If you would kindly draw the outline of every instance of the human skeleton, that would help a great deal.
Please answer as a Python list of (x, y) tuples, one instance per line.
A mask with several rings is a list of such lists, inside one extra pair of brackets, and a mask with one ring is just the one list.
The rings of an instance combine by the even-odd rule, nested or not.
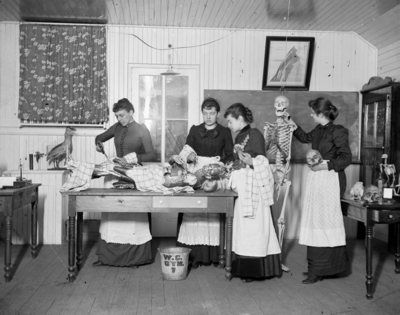
[(289, 170), (291, 155), (291, 146), (294, 127), (286, 122), (285, 118), (287, 109), (289, 106), (289, 101), (284, 95), (276, 97), (274, 106), (275, 108), (275, 114), (277, 117), (276, 121), (272, 123), (266, 122), (264, 129), (264, 134), (266, 150), (266, 154), (269, 161), (275, 161), (275, 166), (273, 170), (275, 178), (277, 194), (277, 198), (279, 198), (280, 190), (283, 183), (287, 181), (287, 175)]
[(396, 172), (395, 165), (393, 164), (387, 164), (387, 160), (388, 156), (387, 154), (383, 154), (382, 157), (384, 159), (384, 163), (382, 164), (381, 162), (380, 167), (381, 173), (385, 173), (387, 178), (386, 183), (385, 181), (384, 187), (388, 187), (393, 188), (395, 187), (395, 178)]
[[(283, 238), (285, 227), (285, 220), (284, 216), (285, 212), (285, 208), (291, 182), (287, 180), (287, 175), (289, 170), (291, 155), (291, 147), (293, 132), (295, 127), (287, 123), (285, 119), (287, 115), (286, 111), (289, 106), (289, 101), (287, 97), (281, 95), (276, 97), (274, 105), (275, 109), (276, 121), (272, 123), (266, 122), (264, 129), (264, 133), (266, 152), (267, 157), (269, 161), (275, 161), (275, 167), (271, 166), (275, 180), (275, 187), (277, 192), (276, 199), (279, 198), (281, 188), (284, 184), (286, 188), (280, 215), (277, 221), (279, 230), (279, 242), (282, 249)], [(291, 269), (283, 265), (282, 264), (282, 269), (287, 272)]]

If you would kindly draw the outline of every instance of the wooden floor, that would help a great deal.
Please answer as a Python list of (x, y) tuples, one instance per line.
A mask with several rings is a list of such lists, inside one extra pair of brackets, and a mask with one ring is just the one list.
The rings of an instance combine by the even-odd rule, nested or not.
[[(268, 314), (386, 314), (400, 314), (400, 275), (394, 273), (394, 255), (386, 251), (386, 244), (379, 241), (374, 241), (374, 300), (367, 300), (365, 296), (365, 253), (363, 241), (357, 240), (348, 240), (348, 250), (352, 263), (352, 270), (349, 276), (343, 278), (327, 279), (312, 285), (304, 285), (300, 282), (305, 278), (300, 274), (306, 270), (306, 247), (298, 245), (296, 240), (285, 241), (285, 245), (283, 258), (290, 271), (279, 278), (243, 284), (237, 277), (228, 283), (225, 279), (223, 270), (213, 267), (201, 267), (190, 272), (186, 280), (180, 281), (163, 281), (158, 247), (174, 245), (175, 239), (153, 239), (154, 263), (137, 269), (109, 267), (92, 267), (91, 263), (97, 260), (95, 253), (97, 243), (86, 243), (84, 247), (85, 257), (85, 264), (74, 283), (69, 284), (67, 280), (67, 245), (47, 245), (39, 247), (39, 256), (35, 259), (31, 258), (29, 246), (12, 246), (13, 280), (6, 284), (3, 275), (0, 280), (0, 314), (10, 315), (15, 314), (147, 314)], [(0, 244), (0, 262), (4, 264), (4, 240)]]

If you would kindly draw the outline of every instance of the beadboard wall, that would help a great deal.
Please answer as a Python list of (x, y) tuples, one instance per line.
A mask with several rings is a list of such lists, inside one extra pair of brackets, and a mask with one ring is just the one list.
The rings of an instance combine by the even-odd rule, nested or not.
[[(174, 51), (173, 56), (174, 67), (179, 73), (179, 65), (199, 65), (200, 69), (199, 92), (202, 96), (205, 89), (260, 90), (262, 81), (266, 36), (311, 36), (316, 38), (316, 48), (310, 87), (311, 91), (359, 91), (371, 76), (377, 75), (377, 49), (354, 33), (309, 31), (305, 32), (248, 30), (161, 28), (118, 26), (108, 26), (108, 54), (109, 104), (113, 104), (117, 99), (130, 96), (128, 73), (128, 64), (151, 64), (164, 65), (167, 70), (169, 51), (153, 49), (142, 43), (137, 37), (155, 48), (167, 48), (169, 43), (174, 47), (187, 47)], [(46, 146), (61, 143), (63, 139), (64, 128), (51, 128), (45, 127), (19, 128), (19, 122), (17, 118), (18, 94), (18, 74), (19, 60), (18, 37), (19, 25), (15, 23), (0, 23), (0, 171), (17, 169), (20, 157), (25, 169), (28, 168), (28, 154), (36, 152), (46, 152)], [(286, 238), (297, 238), (301, 201), (307, 167), (294, 164), (291, 172), (292, 186), (286, 211), (287, 215)], [(73, 138), (73, 158), (77, 160), (98, 163), (105, 159), (94, 150), (94, 136), (103, 131), (99, 129), (78, 128), (78, 133)], [(358, 165), (352, 165), (347, 170), (349, 186), (358, 179), (359, 169)], [(354, 222), (346, 222), (347, 237), (354, 237), (356, 233)], [(46, 169), (47, 165), (43, 158), (38, 163), (34, 162), (34, 169)], [(114, 155), (112, 141), (105, 144), (108, 155)], [(101, 187), (104, 182), (100, 179), (92, 183), (97, 187)], [(112, 116), (109, 125), (116, 121)]]
[(359, 28), (354, 30), (369, 42), (373, 43), (378, 50), (378, 75), (384, 78), (386, 77), (390, 77), (398, 82), (400, 81), (400, 4), (390, 10), (379, 16), (379, 17), (359, 26)]

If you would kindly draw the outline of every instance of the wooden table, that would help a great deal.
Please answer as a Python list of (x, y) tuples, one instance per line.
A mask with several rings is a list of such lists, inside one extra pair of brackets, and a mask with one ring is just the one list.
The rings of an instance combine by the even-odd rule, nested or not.
[[(227, 281), (231, 279), (232, 251), (232, 225), (234, 213), (234, 200), (237, 196), (237, 192), (229, 191), (209, 193), (199, 190), (192, 193), (180, 193), (172, 195), (165, 195), (161, 193), (151, 192), (143, 192), (135, 190), (103, 189), (94, 188), (79, 192), (63, 192), (62, 194), (68, 197), (68, 218), (69, 222), (68, 235), (68, 277), (71, 284), (75, 279), (75, 246), (77, 251), (76, 264), (79, 270), (82, 264), (82, 236), (83, 212), (135, 212), (194, 213), (221, 213), (226, 215), (220, 215), (220, 266), (222, 269), (225, 264), (226, 277)], [(77, 216), (77, 247), (75, 244), (75, 230), (76, 214)], [(225, 233), (225, 218), (226, 220), (226, 258), (224, 254)]]
[(31, 216), (31, 254), (34, 259), (37, 254), (37, 215), (38, 193), (38, 188), (42, 184), (32, 184), (28, 186), (20, 188), (0, 189), (0, 212), (4, 212), (6, 223), (6, 235), (5, 258), (5, 281), (8, 282), (11, 280), (11, 249), (12, 227), (12, 222), (13, 212), (16, 211), (21, 210), (23, 206), (31, 204), (32, 209)]
[(372, 252), (373, 230), (375, 224), (395, 224), (395, 234), (397, 238), (396, 242), (395, 263), (395, 271), (398, 275), (400, 272), (400, 201), (396, 201), (393, 203), (385, 203), (381, 204), (375, 203), (365, 204), (349, 200), (343, 199), (341, 200), (343, 215), (364, 223), (366, 227), (366, 275), (367, 299), (373, 299), (372, 288), (373, 281), (372, 270)]

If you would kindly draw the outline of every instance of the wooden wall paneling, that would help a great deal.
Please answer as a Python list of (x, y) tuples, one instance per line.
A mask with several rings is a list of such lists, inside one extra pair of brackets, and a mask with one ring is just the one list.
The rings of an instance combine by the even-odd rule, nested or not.
[(339, 0), (331, 3), (334, 5), (329, 11), (327, 16), (321, 19), (319, 19), (318, 18), (319, 22), (314, 29), (317, 29), (322, 31), (325, 30), (333, 30), (331, 29), (338, 30), (335, 25), (337, 25), (336, 20), (340, 17), (341, 17), (346, 14), (346, 12), (351, 10), (351, 5), (352, 5), (349, 1), (345, 0)]
[(174, 14), (173, 22), (173, 26), (179, 27), (181, 25), (183, 17), (183, 14), (184, 0), (176, 0)]
[[(209, 86), (214, 86), (217, 84), (218, 78), (219, 66), (218, 62), (220, 57), (220, 55), (217, 50), (216, 47), (217, 42), (213, 42), (218, 39), (218, 32), (217, 30), (210, 32), (206, 32), (209, 36), (206, 41), (212, 43), (207, 46), (208, 50), (207, 54), (206, 54), (208, 62), (207, 68), (208, 70), (208, 82)], [(214, 58), (210, 57), (212, 56), (216, 56)]]
[(341, 49), (343, 46), (343, 38), (342, 34), (338, 33), (332, 34), (333, 38), (334, 37), (333, 43), (334, 41), (334, 44), (333, 49), (331, 54), (332, 60), (332, 77), (335, 82), (332, 85), (331, 89), (338, 89), (343, 92), (342, 70), (343, 53), (343, 49)]
[(320, 65), (319, 71), (321, 74), (320, 79), (323, 86), (318, 86), (317, 89), (320, 90), (324, 90), (331, 91), (334, 87), (335, 80), (333, 64), (333, 57), (335, 53), (335, 49), (334, 34), (330, 32), (323, 35), (320, 33), (322, 36), (320, 37), (323, 44), (320, 46), (321, 50), (322, 63)]
[(341, 81), (342, 85), (341, 90), (346, 91), (351, 90), (353, 79), (353, 75), (352, 66), (354, 62), (354, 41), (353, 34), (343, 34), (341, 44), (347, 49), (342, 49), (342, 54), (340, 64), (336, 65), (341, 73)]
[(357, 33), (368, 41), (373, 43), (378, 48), (384, 47), (394, 41), (400, 40), (400, 33), (397, 31), (400, 25), (400, 21), (398, 17), (400, 9), (400, 4), (395, 7), (370, 21), (364, 23), (363, 27), (359, 29), (354, 29)]
[(167, 12), (166, 10), (167, 20), (166, 18), (167, 25), (174, 25), (174, 17), (176, 5), (177, 0), (171, 0), (167, 2)]
[[(123, 11), (124, 19), (125, 23), (123, 24), (127, 24), (129, 25), (133, 24), (133, 19), (131, 13), (132, 12), (130, 8), (130, 6), (135, 5), (129, 0), (123, 0), (122, 6), (121, 10)], [(148, 21), (148, 18), (147, 19)]]
[(128, 21), (125, 21), (124, 11), (123, 6), (121, 2), (123, 1), (121, 0), (113, 0), (115, 8), (116, 8), (116, 14), (119, 24), (124, 25), (125, 23), (126, 25)]
[(258, 6), (255, 10), (255, 15), (249, 20), (248, 24), (248, 28), (251, 29), (255, 29), (259, 28), (257, 27), (260, 23), (261, 22), (265, 20), (265, 18), (263, 14), (263, 12), (267, 12), (267, 5), (268, 5), (266, 1), (260, 1)]
[(14, 102), (17, 97), (18, 99), (19, 87), (19, 77), (14, 74), (15, 66), (19, 64), (19, 25), (15, 23), (8, 23), (4, 24), (0, 24), (3, 30), (3, 35), (5, 39), (2, 43), (2, 47), (0, 49), (0, 57), (3, 61), (1, 65), (0, 79), (2, 90), (3, 88), (4, 93), (0, 93), (1, 108), (5, 108), (5, 114), (0, 120), (0, 126), (6, 127), (7, 126), (11, 126), (17, 122), (17, 112), (14, 107), (15, 103)]
[[(324, 1), (319, 9), (320, 9), (317, 13), (318, 18), (311, 23), (308, 24), (308, 27), (303, 28), (307, 30), (313, 29), (312, 30), (321, 30), (325, 29), (324, 26), (324, 21), (330, 17), (330, 13), (333, 9), (334, 11), (335, 4), (334, 2), (328, 1)], [(337, 0), (342, 2), (347, 0)]]
[(202, 34), (201, 39), (202, 37), (202, 43), (207, 45), (205, 45), (201, 46), (201, 67), (203, 71), (204, 76), (203, 77), (203, 82), (206, 89), (206, 86), (209, 86), (209, 59), (208, 57), (209, 45), (205, 43), (209, 43), (209, 32), (205, 30)]
[(398, 81), (400, 80), (400, 40), (382, 48), (379, 49), (378, 58), (378, 75), (384, 78), (387, 76)]

